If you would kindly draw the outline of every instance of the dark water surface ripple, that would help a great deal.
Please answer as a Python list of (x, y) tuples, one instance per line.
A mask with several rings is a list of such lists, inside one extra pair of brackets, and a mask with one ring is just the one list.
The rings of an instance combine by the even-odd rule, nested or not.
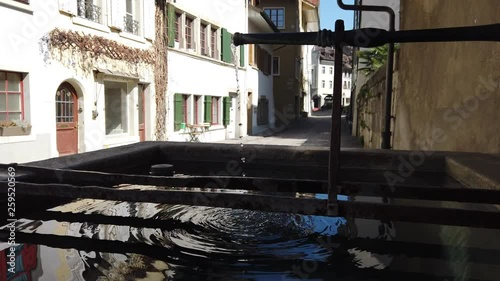
[[(493, 241), (496, 234), (491, 232), (478, 232), (471, 229), (441, 226), (411, 227), (407, 224), (398, 223), (396, 236), (396, 226), (391, 222), (300, 215), (207, 207), (106, 201), (83, 199), (55, 208), (54, 211), (145, 218), (162, 220), (176, 228), (167, 230), (86, 223), (20, 220), (17, 225), (19, 232), (64, 235), (72, 237), (86, 237), (103, 241), (125, 242), (129, 245), (145, 244), (156, 248), (154, 257), (144, 253), (130, 252), (117, 248), (115, 253), (80, 247), (74, 243), (74, 249), (40, 243), (38, 247), (38, 266), (46, 269), (31, 272), (31, 279), (44, 281), (73, 280), (299, 280), (437, 280), (472, 280), (468, 276), (486, 274), (481, 280), (493, 280), (486, 269), (495, 268), (488, 260), (500, 260), (499, 251), (483, 252), (490, 247), (480, 241)], [(485, 264), (477, 274), (468, 267), (471, 257)], [(62, 270), (46, 270), (60, 267), (70, 268), (72, 278), (61, 277)], [(450, 243), (451, 250), (437, 245), (443, 242)], [(463, 248), (469, 244), (477, 248), (474, 252)], [(427, 273), (443, 271), (435, 276)], [(415, 253), (428, 258), (416, 258)], [(482, 238), (472, 243), (476, 236)], [(401, 242), (394, 241), (398, 235)], [(57, 261), (56, 256), (65, 258)]]

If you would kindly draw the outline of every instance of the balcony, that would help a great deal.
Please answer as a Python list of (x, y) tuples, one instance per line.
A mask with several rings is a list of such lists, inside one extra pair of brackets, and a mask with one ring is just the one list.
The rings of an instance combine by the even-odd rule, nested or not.
[(139, 35), (139, 22), (133, 19), (134, 18), (130, 15), (126, 15), (124, 18), (124, 31), (135, 35)]
[(91, 3), (89, 3), (83, 0), (79, 0), (77, 4), (78, 6), (78, 16), (97, 23), (101, 23), (101, 7), (98, 6)]

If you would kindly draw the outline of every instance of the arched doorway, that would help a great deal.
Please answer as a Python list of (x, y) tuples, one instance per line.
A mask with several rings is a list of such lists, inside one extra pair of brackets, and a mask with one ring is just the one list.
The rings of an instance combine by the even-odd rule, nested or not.
[(60, 156), (79, 153), (78, 152), (78, 99), (75, 88), (66, 82), (61, 84), (56, 93), (55, 102), (56, 100), (56, 113), (57, 147)]

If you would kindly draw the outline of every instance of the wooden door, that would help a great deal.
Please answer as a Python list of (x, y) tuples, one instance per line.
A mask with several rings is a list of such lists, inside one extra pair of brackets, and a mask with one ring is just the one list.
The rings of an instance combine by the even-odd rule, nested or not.
[(56, 119), (57, 141), (57, 148), (60, 156), (78, 153), (78, 113), (79, 111), (77, 94), (74, 88), (68, 83), (62, 83), (56, 93)]
[(247, 133), (248, 135), (252, 135), (253, 121), (253, 110), (252, 97), (252, 93), (250, 92), (248, 92), (247, 107)]
[(146, 86), (144, 85), (140, 85), (139, 88), (138, 110), (139, 112), (139, 122), (138, 126), (139, 130), (140, 141), (144, 141), (146, 140), (145, 133), (145, 90)]

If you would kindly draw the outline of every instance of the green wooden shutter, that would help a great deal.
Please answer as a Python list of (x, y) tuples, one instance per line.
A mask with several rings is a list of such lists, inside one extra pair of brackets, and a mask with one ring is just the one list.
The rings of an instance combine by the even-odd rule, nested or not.
[(183, 121), (183, 98), (182, 94), (175, 94), (174, 97), (174, 130), (177, 131), (181, 129), (181, 124)]
[(211, 123), (212, 119), (212, 96), (205, 96), (205, 102), (204, 106), (205, 106), (204, 118), (204, 122), (209, 123)]
[(223, 100), (223, 125), (228, 125), (230, 122), (230, 114), (231, 102), (231, 98), (229, 97), (224, 97)]
[(176, 19), (175, 10), (174, 6), (170, 5), (168, 5), (167, 18), (167, 26), (168, 46), (170, 47), (174, 47), (175, 41), (175, 23)]
[(241, 45), (240, 48), (240, 65), (242, 68), (245, 64), (245, 50), (243, 45)]
[(221, 34), (222, 40), (221, 60), (227, 63), (232, 63), (231, 46), (231, 34), (224, 28), (222, 28)]

